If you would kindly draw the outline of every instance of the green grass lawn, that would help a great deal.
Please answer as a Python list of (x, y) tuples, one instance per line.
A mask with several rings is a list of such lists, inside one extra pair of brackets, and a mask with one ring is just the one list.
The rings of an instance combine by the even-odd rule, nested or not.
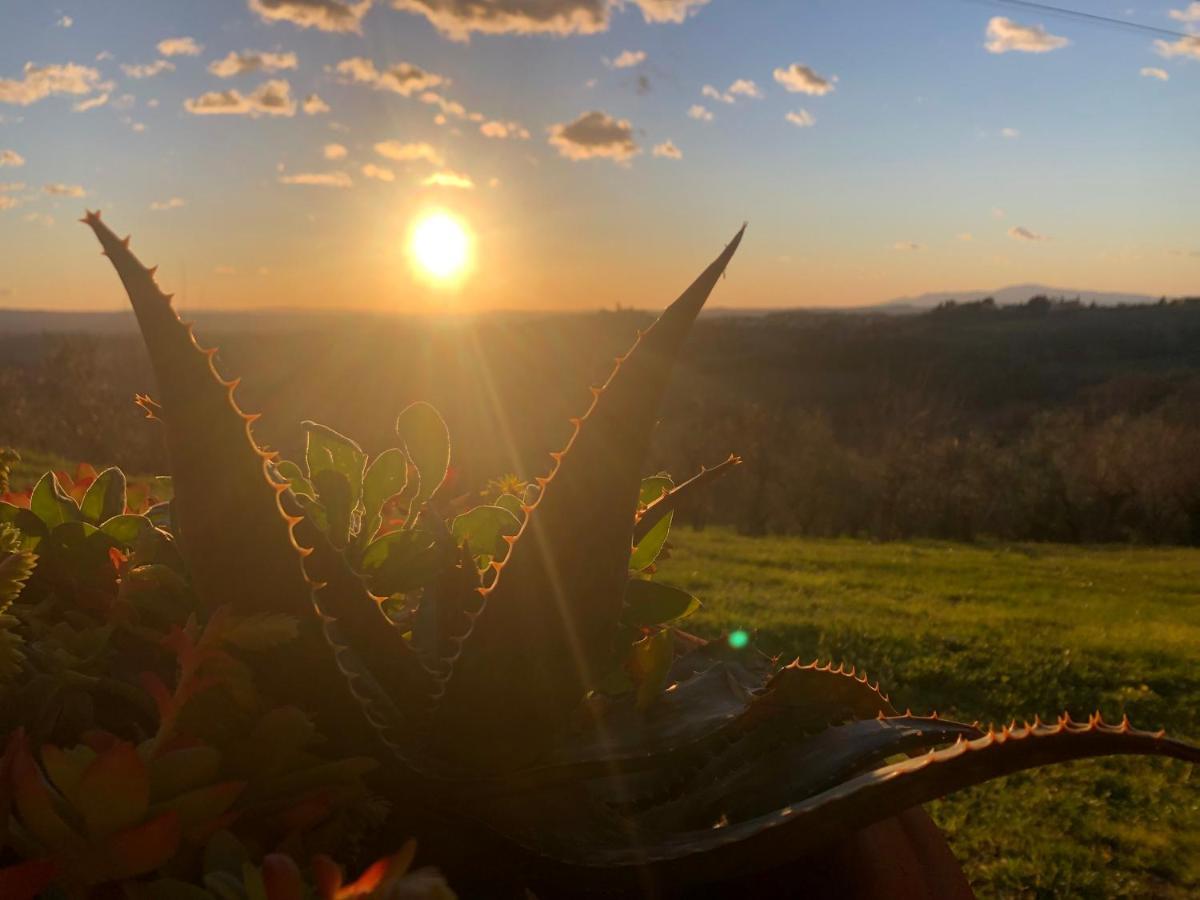
[[(662, 565), (661, 578), (695, 592), (706, 604), (690, 622), (692, 629), (710, 636), (738, 627), (756, 630), (759, 647), (787, 658), (846, 660), (879, 680), (897, 706), (998, 723), (1069, 712), (1078, 719), (1099, 708), (1108, 719), (1128, 714), (1136, 726), (1200, 740), (1200, 550), (1046, 545), (964, 545), (936, 542), (874, 544), (857, 540), (750, 539), (720, 529), (701, 532), (674, 531), (672, 557)], [(957, 794), (930, 806), (981, 897), (1200, 897), (1200, 782), (1190, 766), (1170, 760), (1124, 758), (1073, 763), (1019, 774)]]

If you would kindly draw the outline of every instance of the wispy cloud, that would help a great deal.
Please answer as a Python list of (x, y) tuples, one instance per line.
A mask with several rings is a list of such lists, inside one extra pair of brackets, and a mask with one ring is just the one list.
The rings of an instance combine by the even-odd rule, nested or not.
[(26, 159), (14, 150), (10, 149), (0, 150), (0, 167), (6, 166), (15, 167), (24, 166)]
[(599, 158), (608, 159), (619, 164), (626, 164), (641, 151), (633, 136), (633, 128), (629, 121), (614, 118), (601, 111), (594, 110), (583, 113), (572, 122), (552, 125), (549, 130), (549, 143), (556, 148), (561, 155), (573, 161), (579, 161)]
[(276, 53), (272, 52), (246, 50), (239, 53), (231, 50), (224, 58), (212, 62), (208, 67), (209, 72), (221, 78), (228, 78), (243, 74), (261, 71), (272, 73), (279, 71), (297, 69), (298, 62), (296, 54), (289, 52)]
[(149, 206), (150, 210), (155, 211), (167, 211), (185, 207), (186, 201), (179, 197), (174, 196), (164, 201), (153, 201)]
[(1176, 10), (1170, 10), (1168, 13), (1169, 17), (1177, 21), (1188, 23), (1200, 23), (1200, 2), (1191, 2), (1184, 9)]
[(331, 107), (320, 97), (315, 93), (311, 93), (305, 99), (302, 106), (303, 110), (306, 115), (317, 115), (329, 112)]
[(497, 139), (530, 139), (530, 132), (519, 123), (510, 121), (506, 122), (495, 120), (483, 122), (480, 126), (480, 133), (487, 137)]
[(1162, 68), (1152, 67), (1144, 67), (1140, 69), (1140, 75), (1143, 77), (1156, 79), (1162, 81), (1168, 81), (1170, 77), (1168, 72)]
[(53, 196), (62, 196), (76, 198), (81, 198), (86, 196), (87, 192), (82, 186), (60, 183), (49, 183), (44, 185), (42, 189), (45, 194)]
[(74, 63), (54, 64), (40, 66), (26, 62), (21, 79), (0, 79), (0, 103), (26, 106), (53, 95), (86, 95), (105, 88), (97, 69)]
[(343, 0), (249, 0), (249, 8), (267, 22), (287, 22), (302, 28), (313, 28), (329, 32), (361, 32), (361, 21), (372, 5), (372, 0), (360, 0), (354, 3)]
[(1070, 42), (1066, 38), (1048, 33), (1043, 25), (1025, 26), (1005, 17), (993, 17), (988, 24), (986, 33), (988, 40), (985, 46), (990, 53), (999, 54), (1012, 51), (1034, 53), (1044, 53), (1067, 46)]
[(408, 143), (392, 140), (375, 143), (374, 149), (377, 154), (391, 160), (400, 162), (423, 161), (429, 162), (436, 166), (444, 165), (444, 161), (440, 152), (430, 144), (423, 142), (414, 142)]
[(1155, 40), (1156, 53), (1165, 58), (1188, 57), (1200, 60), (1200, 36), (1186, 36), (1172, 42), (1161, 40)]
[(789, 66), (776, 68), (773, 73), (773, 78), (787, 90), (794, 93), (803, 93), (815, 96), (823, 96), (835, 90), (835, 85), (838, 80), (836, 76), (824, 77), (818, 74), (809, 66), (799, 63), (793, 63)]
[(711, 111), (702, 105), (698, 104), (694, 104), (688, 109), (688, 117), (701, 121), (708, 122), (712, 122), (715, 117)]
[(440, 187), (469, 190), (475, 187), (473, 180), (467, 175), (448, 170), (443, 170), (429, 175), (421, 181), (422, 186), (431, 187)]
[(108, 103), (111, 95), (107, 92), (88, 98), (84, 99), (75, 103), (72, 108), (74, 112), (83, 112), (103, 106)]
[(347, 148), (343, 145), (336, 143), (330, 143), (323, 146), (323, 155), (326, 160), (338, 160), (343, 159), (347, 156), (348, 152)]
[(198, 44), (192, 37), (175, 37), (165, 39), (159, 42), (156, 48), (161, 56), (197, 56), (203, 51), (203, 45)]
[(282, 184), (339, 188), (352, 188), (353, 182), (350, 176), (345, 171), (334, 171), (321, 173), (298, 173), (287, 175), (280, 175), (278, 181)]
[(72, 27), (74, 20), (70, 15), (62, 15), (56, 22), (56, 27), (62, 28), (64, 29)]
[(386, 182), (393, 182), (395, 179), (395, 174), (391, 169), (371, 163), (366, 163), (361, 168), (361, 172), (365, 177)]
[(134, 79), (143, 79), (150, 78), (165, 72), (175, 70), (175, 65), (167, 59), (159, 59), (152, 63), (144, 64), (122, 64), (121, 68), (125, 75)]
[(394, 92), (407, 97), (418, 91), (424, 91), (442, 84), (446, 80), (441, 76), (427, 71), (418, 66), (405, 62), (394, 63), (382, 71), (378, 69), (372, 60), (362, 57), (354, 57), (339, 61), (334, 70), (348, 83), (366, 84), (377, 90)]
[(1014, 239), (1021, 241), (1028, 241), (1033, 242), (1050, 240), (1047, 236), (1035, 232), (1023, 226), (1014, 226), (1007, 231), (1008, 235)]
[(808, 111), (804, 109), (793, 111), (789, 111), (785, 116), (785, 120), (798, 127), (812, 127), (815, 123), (815, 117)]
[(654, 146), (651, 154), (655, 157), (676, 160), (682, 159), (683, 155), (681, 150), (670, 139)]
[(1000, 130), (1001, 137), (1011, 140), (1016, 139), (1020, 137), (1020, 132), (1018, 129), (1010, 127), (1005, 127)]
[(644, 51), (638, 51), (624, 50), (616, 58), (610, 61), (606, 60), (606, 64), (615, 69), (622, 69), (635, 67), (645, 62), (647, 55)]
[[(623, 8), (625, 4), (608, 0), (488, 0), (391, 0), (392, 8), (423, 16), (444, 35), (456, 41), (467, 41), (473, 33), (490, 34), (545, 34), (549, 35), (594, 34), (608, 30), (613, 9)], [(680, 23), (707, 4), (708, 0), (629, 0), (629, 4), (639, 9), (647, 23)]]
[(235, 89), (206, 93), (198, 97), (185, 100), (183, 105), (187, 111), (196, 115), (246, 115), (254, 118), (263, 115), (289, 117), (295, 115), (297, 104), (290, 94), (290, 85), (286, 80), (276, 79), (265, 82), (249, 94), (245, 95)]

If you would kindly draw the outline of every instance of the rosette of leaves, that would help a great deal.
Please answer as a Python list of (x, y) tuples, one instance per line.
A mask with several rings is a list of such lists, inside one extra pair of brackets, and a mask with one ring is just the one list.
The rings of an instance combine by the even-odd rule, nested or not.
[[(691, 605), (648, 580), (662, 523), (679, 488), (659, 483), (657, 502), (643, 492), (641, 465), (675, 359), (696, 316), (735, 252), (741, 233), (617, 363), (562, 448), (519, 506), (519, 527), (494, 554), (459, 537), (431, 511), (435, 485), (423, 478), (410, 497), (402, 529), (454, 550), (416, 591), (409, 620), (397, 622), (359, 551), (385, 537), (363, 526), (365, 490), (319, 473), (340, 466), (341, 446), (307, 462), (312, 492), (302, 501), (290, 472), (279, 478), (275, 457), (258, 447), (230, 382), (221, 378), (152, 276), (94, 213), (85, 217), (126, 287), (156, 373), (175, 490), (171, 514), (201, 603), (230, 604), (238, 614), (281, 613), (296, 616), (300, 634), (273, 661), (328, 734), (344, 747), (364, 747), (349, 707), (374, 729), (384, 765), (378, 785), (389, 798), (418, 798), (427, 815), (416, 826), (450, 855), (468, 840), (475, 851), (450, 877), (495, 896), (503, 879), (475, 864), (481, 855), (539, 894), (671, 895), (721, 885), (744, 892), (757, 884), (786, 885), (791, 894), (835, 890), (848, 895), (968, 896), (960, 868), (919, 804), (962, 787), (1046, 763), (1114, 753), (1156, 754), (1197, 761), (1200, 749), (1093, 717), (994, 729), (897, 711), (875, 685), (844, 667), (783, 665), (753, 650), (694, 638), (662, 622)], [(402, 428), (406, 465), (421, 469), (415, 445)], [(631, 676), (629, 686), (607, 682), (621, 664)], [(454, 838), (436, 843), (447, 821)]]

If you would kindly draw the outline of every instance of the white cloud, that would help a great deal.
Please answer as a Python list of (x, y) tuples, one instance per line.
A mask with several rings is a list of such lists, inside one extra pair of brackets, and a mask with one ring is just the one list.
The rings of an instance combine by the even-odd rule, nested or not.
[(911, 241), (898, 241), (893, 244), (893, 250), (900, 252), (919, 252), (925, 248), (919, 243)]
[(152, 211), (166, 211), (181, 208), (186, 205), (186, 201), (179, 197), (174, 196), (164, 201), (153, 201), (149, 207)]
[(574, 161), (601, 158), (609, 159), (619, 164), (626, 164), (641, 151), (633, 137), (633, 128), (627, 120), (616, 119), (601, 111), (593, 110), (582, 114), (572, 122), (552, 125), (549, 129), (549, 143), (557, 148), (561, 155)]
[(57, 27), (66, 29), (72, 27), (74, 21), (72, 17), (67, 15), (63, 15), (55, 23)]
[(1142, 77), (1153, 78), (1162, 81), (1168, 81), (1170, 77), (1168, 72), (1162, 68), (1152, 67), (1144, 67), (1139, 70)]
[(785, 116), (785, 120), (798, 127), (804, 128), (814, 126), (816, 119), (808, 110), (801, 109), (794, 111), (789, 111)]
[(1191, 23), (1200, 23), (1200, 2), (1191, 2), (1184, 9), (1178, 10), (1170, 10), (1168, 14), (1170, 18), (1180, 22)]
[[(423, 16), (446, 36), (458, 41), (468, 41), (472, 33), (497, 34), (543, 34), (547, 35), (594, 34), (609, 29), (612, 10), (625, 7), (623, 0), (487, 0), (390, 0), (395, 9)], [(627, 0), (641, 11), (644, 20), (649, 23), (681, 23), (709, 0)]]
[(1014, 226), (1009, 229), (1007, 233), (1011, 237), (1017, 240), (1024, 241), (1045, 241), (1050, 239), (1046, 236), (1039, 234), (1023, 226)]
[(647, 54), (643, 51), (635, 51), (625, 50), (609, 63), (610, 67), (617, 69), (636, 67), (646, 60)]
[(73, 63), (40, 66), (28, 61), (24, 66), (22, 79), (0, 79), (0, 103), (27, 106), (52, 95), (84, 95), (103, 89), (100, 74), (96, 69)]
[(1011, 127), (1005, 127), (1000, 130), (1000, 135), (1006, 139), (1017, 139), (1020, 135), (1019, 130)]
[(1164, 58), (1189, 57), (1200, 60), (1200, 36), (1184, 36), (1173, 42), (1162, 40), (1155, 40), (1156, 52)]
[(164, 39), (158, 43), (156, 49), (163, 56), (197, 56), (202, 52), (203, 46), (196, 43), (192, 37), (177, 37)]
[(395, 180), (395, 173), (390, 169), (369, 163), (361, 166), (361, 172), (365, 177), (386, 182), (391, 182)]
[(326, 102), (315, 93), (307, 95), (303, 103), (303, 110), (306, 115), (317, 115), (329, 112), (330, 108)]
[(107, 92), (76, 102), (72, 107), (73, 111), (79, 112), (83, 112), (106, 105), (110, 98), (110, 94)]
[(445, 79), (439, 75), (428, 72), (418, 66), (405, 62), (394, 63), (383, 71), (378, 70), (372, 60), (362, 57), (353, 57), (340, 61), (334, 69), (347, 82), (367, 84), (377, 90), (394, 92), (407, 97), (418, 91), (424, 91), (444, 83)]
[(729, 94), (722, 92), (714, 86), (710, 84), (705, 84), (701, 90), (702, 96), (726, 103), (734, 103), (736, 98)]
[(248, 115), (252, 117), (264, 115), (289, 117), (295, 115), (297, 104), (290, 94), (290, 86), (288, 81), (277, 79), (264, 82), (247, 96), (235, 89), (206, 93), (197, 98), (191, 98), (184, 101), (185, 110), (196, 115)]
[(324, 146), (323, 151), (324, 158), (328, 160), (339, 160), (345, 158), (348, 153), (347, 148), (343, 145), (336, 143), (331, 143)]
[(835, 85), (838, 79), (834, 76), (827, 78), (817, 74), (813, 69), (800, 63), (793, 63), (789, 66), (776, 68), (773, 73), (774, 79), (788, 91), (795, 93), (803, 93), (815, 96), (823, 96), (835, 90)]
[(213, 61), (208, 67), (208, 71), (218, 77), (227, 78), (243, 74), (260, 71), (271, 73), (283, 70), (296, 69), (298, 64), (296, 54), (289, 52), (274, 53), (270, 52), (245, 50), (241, 54), (231, 50), (223, 59)]
[(23, 166), (26, 160), (18, 153), (15, 150), (9, 149), (0, 150), (0, 167), (6, 166), (17, 167)]
[(705, 107), (699, 104), (693, 104), (688, 111), (688, 117), (702, 121), (711, 122), (714, 118), (714, 114)]
[(479, 130), (486, 137), (498, 139), (530, 139), (530, 132), (519, 123), (510, 121), (506, 122), (491, 120), (481, 124)]
[(302, 28), (311, 28), (331, 32), (360, 32), (362, 19), (370, 9), (372, 0), (361, 0), (357, 3), (346, 0), (249, 0), (249, 8), (267, 22), (285, 21)]
[(654, 157), (678, 160), (683, 157), (682, 151), (669, 139), (653, 147), (652, 154)]
[(166, 71), (174, 71), (176, 66), (167, 59), (159, 59), (152, 63), (146, 64), (122, 64), (121, 69), (128, 77), (136, 79), (144, 79), (153, 77)]
[(436, 166), (444, 165), (444, 161), (440, 153), (430, 144), (423, 142), (406, 143), (392, 140), (375, 143), (374, 148), (375, 152), (381, 156), (395, 161), (406, 162), (422, 160), (427, 161)]
[(1025, 26), (1005, 17), (994, 17), (988, 22), (986, 48), (990, 53), (999, 54), (1011, 51), (1038, 53), (1047, 52), (1067, 46), (1070, 42), (1066, 38), (1049, 34), (1042, 25)]
[(348, 188), (352, 186), (353, 182), (349, 175), (342, 171), (335, 171), (324, 173), (300, 173), (289, 175), (281, 175), (278, 179), (280, 183), (291, 185), (301, 185), (340, 188)]
[(762, 93), (754, 81), (747, 79), (739, 79), (734, 81), (728, 89), (728, 93), (735, 96), (744, 96), (750, 98), (762, 98)]
[(43, 186), (43, 192), (52, 196), (63, 196), (75, 198), (81, 198), (85, 196), (87, 192), (82, 186), (59, 183), (50, 183)]
[(473, 189), (475, 185), (471, 178), (465, 175), (448, 170), (444, 170), (431, 174), (421, 181), (422, 186), (431, 187), (442, 187), (458, 189)]

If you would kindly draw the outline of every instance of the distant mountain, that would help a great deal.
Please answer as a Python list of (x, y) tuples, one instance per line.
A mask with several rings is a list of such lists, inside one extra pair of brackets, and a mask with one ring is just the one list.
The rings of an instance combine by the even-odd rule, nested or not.
[(883, 307), (906, 307), (916, 310), (929, 309), (949, 300), (954, 300), (960, 303), (975, 302), (992, 296), (998, 305), (1008, 305), (1023, 304), (1032, 297), (1040, 295), (1055, 298), (1078, 299), (1084, 303), (1094, 303), (1104, 306), (1113, 306), (1123, 304), (1138, 304), (1155, 302), (1160, 298), (1147, 295), (1097, 291), (1055, 287), (1041, 284), (1019, 284), (988, 291), (977, 290), (965, 291), (931, 292), (914, 297), (897, 298), (879, 305)]

